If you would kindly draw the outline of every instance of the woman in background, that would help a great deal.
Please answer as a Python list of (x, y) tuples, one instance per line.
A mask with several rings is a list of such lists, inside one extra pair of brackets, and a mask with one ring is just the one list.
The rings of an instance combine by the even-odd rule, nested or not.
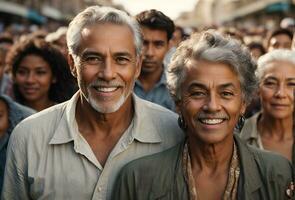
[(293, 91), (295, 88), (295, 52), (288, 50), (274, 50), (261, 57), (258, 61), (258, 66), (256, 71), (256, 75), (259, 80), (259, 93), (262, 110), (246, 121), (240, 135), (249, 144), (259, 148), (279, 153), (294, 163), (295, 163), (294, 155), (295, 157), (293, 126), (293, 120), (294, 100)]
[(40, 111), (53, 105), (68, 100), (73, 95), (76, 90), (76, 85), (69, 70), (69, 68), (66, 60), (59, 50), (55, 48), (50, 44), (39, 38), (33, 37), (24, 38), (13, 46), (8, 55), (8, 63), (11, 65), (14, 83), (14, 95), (17, 102), (32, 108), (37, 111)]

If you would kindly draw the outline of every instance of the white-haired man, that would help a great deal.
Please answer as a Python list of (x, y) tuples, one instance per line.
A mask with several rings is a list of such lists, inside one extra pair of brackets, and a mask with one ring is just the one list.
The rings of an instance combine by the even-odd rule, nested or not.
[(112, 188), (118, 172), (124, 164), (136, 158), (161, 151), (170, 147), (182, 139), (183, 135), (177, 124), (177, 118), (175, 114), (161, 107), (138, 98), (132, 92), (135, 81), (140, 72), (141, 64), (141, 50), (142, 42), (139, 26), (136, 21), (123, 12), (112, 8), (95, 6), (88, 8), (76, 16), (70, 24), (67, 35), (67, 42), (69, 50), (69, 61), (73, 75), (78, 79), (79, 90), (70, 101), (56, 106), (39, 113), (20, 124), (13, 132), (8, 149), (8, 157), (6, 167), (2, 199), (110, 199)]

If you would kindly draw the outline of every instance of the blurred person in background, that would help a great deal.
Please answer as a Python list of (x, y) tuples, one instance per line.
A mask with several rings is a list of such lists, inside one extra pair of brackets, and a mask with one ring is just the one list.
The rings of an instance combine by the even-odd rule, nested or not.
[(13, 44), (14, 42), (12, 36), (11, 36), (7, 33), (5, 34), (0, 35), (0, 47), (4, 48), (6, 51), (10, 51), (9, 50)]
[(264, 55), (266, 52), (266, 51), (262, 44), (258, 42), (252, 42), (247, 45), (247, 46), (249, 49), (251, 54), (254, 59), (255, 60), (257, 61), (258, 60), (260, 56)]
[(173, 35), (169, 42), (169, 49), (164, 58), (164, 66), (168, 66), (174, 53), (179, 45), (185, 38), (185, 34), (183, 28), (179, 26), (175, 26), (175, 31), (174, 29)]
[(10, 135), (15, 126), (21, 121), (25, 118), (34, 113), (35, 111), (27, 107), (21, 105), (15, 102), (9, 97), (5, 95), (0, 94), (0, 192), (1, 194), (4, 175), (4, 171), (6, 160), (6, 155), (7, 147)]
[(289, 30), (293, 33), (295, 32), (295, 22), (294, 18), (288, 17), (284, 18), (283, 18), (280, 23), (280, 27), (284, 29), (288, 29)]
[(294, 31), (293, 37), (292, 46), (292, 50), (295, 51), (295, 33)]
[(292, 187), (292, 165), (286, 159), (281, 156), (259, 150), (249, 146), (234, 134), (235, 127), (245, 110), (246, 104), (250, 101), (258, 83), (254, 73), (256, 65), (247, 49), (237, 41), (223, 36), (212, 31), (193, 36), (189, 39), (183, 42), (177, 50), (168, 69), (168, 85), (175, 102), (179, 116), (179, 125), (184, 131), (187, 137), (185, 141), (163, 152), (136, 160), (126, 165), (121, 172), (113, 192), (115, 200), (151, 200), (156, 199), (193, 200), (199, 199), (208, 200), (232, 200), (237, 199), (254, 200), (279, 200), (291, 198), (293, 194)]
[(243, 35), (237, 28), (233, 27), (221, 27), (217, 30), (220, 32), (224, 35), (226, 36), (230, 36), (230, 37), (239, 41), (242, 43), (244, 43), (243, 36)]
[(164, 58), (166, 54), (169, 49), (169, 42), (171, 39), (175, 28), (174, 23), (171, 19), (159, 11), (153, 9), (144, 11), (136, 15), (136, 19), (140, 25), (143, 35), (143, 59), (141, 71), (140, 75), (136, 81), (134, 88), (135, 94), (144, 99), (160, 105), (167, 108), (171, 110), (175, 110), (175, 106), (173, 101), (166, 86), (166, 78), (164, 62)]
[(66, 37), (67, 29), (69, 28), (65, 27), (59, 27), (56, 31), (48, 34), (45, 38), (46, 41), (53, 44), (54, 45), (60, 50), (65, 57), (66, 59), (68, 55), (68, 50), (66, 42)]
[(267, 52), (269, 52), (275, 49), (291, 49), (292, 40), (293, 38), (293, 34), (290, 30), (286, 29), (280, 29), (282, 28), (274, 30), (270, 32), (269, 31), (266, 41), (266, 48)]
[(295, 52), (288, 50), (279, 50), (274, 50), (259, 58), (256, 74), (259, 80), (259, 93), (261, 105), (261, 112), (259, 112), (247, 120), (246, 121), (240, 135), (242, 139), (246, 141), (250, 145), (266, 150), (276, 152), (282, 155), (294, 164), (295, 162), (294, 135), (293, 124), (294, 120), (292, 115), (294, 108), (294, 100), (293, 91), (295, 88)]
[(5, 94), (11, 97), (13, 97), (13, 83), (11, 77), (5, 72), (6, 66), (6, 59), (7, 49), (4, 48), (0, 46), (0, 94)]
[(14, 84), (13, 85), (14, 96), (16, 101), (37, 111), (40, 111), (44, 109), (67, 100), (76, 92), (76, 86), (71, 77), (72, 78), (66, 58), (61, 54), (59, 50), (55, 48), (50, 44), (41, 39), (32, 37), (27, 37), (16, 43), (12, 48), (8, 55), (8, 64), (11, 66), (12, 70)]

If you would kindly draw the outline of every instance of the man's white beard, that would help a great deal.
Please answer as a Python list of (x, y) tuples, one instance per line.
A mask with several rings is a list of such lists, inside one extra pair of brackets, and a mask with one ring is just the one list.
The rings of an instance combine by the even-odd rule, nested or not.
[(129, 95), (122, 95), (120, 98), (114, 105), (106, 107), (105, 105), (100, 105), (95, 101), (94, 97), (91, 96), (91, 93), (88, 88), (88, 95), (89, 93), (88, 101), (92, 108), (98, 112), (101, 113), (112, 113), (117, 111), (124, 103)]
[(88, 102), (94, 110), (95, 110), (100, 113), (106, 113), (104, 114), (111, 113), (115, 112), (121, 108), (121, 107), (125, 102), (131, 93), (132, 93), (135, 82), (135, 79), (131, 85), (131, 89), (130, 89), (127, 94), (123, 94), (120, 98), (114, 105), (106, 107), (104, 105), (100, 105), (96, 102), (94, 97), (91, 94), (91, 88), (89, 87), (87, 88), (88, 92), (88, 98), (86, 98)]

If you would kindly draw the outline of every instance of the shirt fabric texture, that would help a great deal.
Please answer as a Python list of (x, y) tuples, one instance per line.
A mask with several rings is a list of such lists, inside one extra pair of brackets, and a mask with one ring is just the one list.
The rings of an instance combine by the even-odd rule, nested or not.
[(112, 188), (118, 173), (122, 166), (134, 159), (162, 151), (174, 145), (183, 139), (183, 134), (181, 130), (177, 125), (177, 118), (176, 114), (166, 109), (152, 103), (143, 100), (133, 95), (134, 109), (135, 111), (133, 120), (129, 127), (123, 134), (120, 139), (111, 152), (103, 168), (97, 160), (90, 146), (78, 130), (78, 126), (75, 117), (76, 104), (80, 95), (78, 91), (68, 102), (66, 102), (52, 107), (40, 112), (33, 116), (28, 118), (18, 125), (12, 134), (8, 149), (8, 153), (2, 198), (7, 200), (20, 199), (77, 199), (81, 200), (86, 199), (110, 199)]

